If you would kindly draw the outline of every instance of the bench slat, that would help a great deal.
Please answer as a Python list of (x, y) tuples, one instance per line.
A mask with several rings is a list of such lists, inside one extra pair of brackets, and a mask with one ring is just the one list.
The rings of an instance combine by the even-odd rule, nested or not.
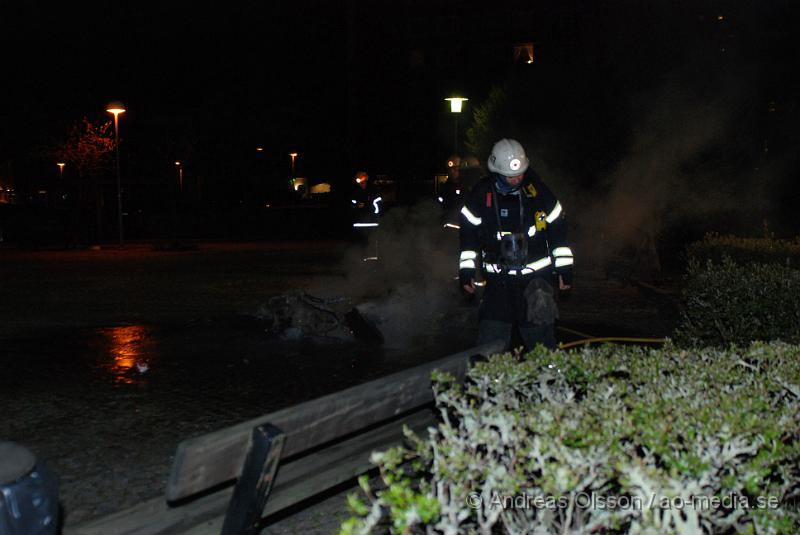
[(261, 519), (263, 510), (274, 481), (285, 436), (281, 430), (269, 424), (254, 428), (251, 440), (251, 448), (248, 453), (242, 473), (237, 480), (231, 500), (228, 506), (222, 531), (222, 535), (257, 535), (256, 527)]
[(433, 400), (432, 390), (428, 387), (431, 372), (436, 369), (448, 372), (463, 379), (469, 357), (476, 355), (488, 355), (502, 350), (503, 342), (495, 342), (471, 349), (382, 378), (272, 413), (208, 434), (183, 441), (178, 446), (165, 493), (167, 501), (177, 501), (236, 478), (239, 474), (248, 450), (252, 429), (267, 422), (285, 431), (286, 439), (281, 458), (303, 452), (347, 434), (425, 405)]
[[(264, 512), (265, 516), (275, 513), (366, 472), (372, 467), (369, 458), (372, 451), (385, 449), (401, 443), (403, 439), (402, 429), (404, 424), (421, 435), (427, 427), (435, 424), (436, 420), (432, 412), (426, 409), (280, 466)], [(163, 497), (151, 500), (142, 504), (75, 527), (65, 527), (64, 535), (164, 535), (212, 533), (217, 535), (221, 532), (222, 520), (232, 493), (232, 488), (227, 488), (178, 507), (170, 507)]]

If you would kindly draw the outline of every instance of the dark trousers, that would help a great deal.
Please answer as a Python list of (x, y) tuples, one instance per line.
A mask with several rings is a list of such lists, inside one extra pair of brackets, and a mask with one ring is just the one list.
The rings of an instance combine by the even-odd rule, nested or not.
[[(540, 344), (550, 349), (556, 349), (557, 345), (555, 337), (554, 324), (530, 324), (526, 325), (517, 325), (521, 337), (527, 350), (533, 349), (536, 345)], [(506, 343), (506, 350), (511, 349), (514, 324), (502, 321), (484, 319), (479, 321), (478, 345), (480, 345), (497, 340), (504, 340)]]
[(524, 295), (525, 288), (532, 278), (527, 277), (524, 279), (488, 280), (479, 311), (479, 326), (478, 345), (496, 340), (506, 340), (506, 348), (510, 349), (513, 336), (513, 328), (517, 327), (525, 347), (529, 350), (539, 344), (554, 350), (557, 346), (555, 336), (554, 323), (532, 323), (527, 320), (528, 304)]

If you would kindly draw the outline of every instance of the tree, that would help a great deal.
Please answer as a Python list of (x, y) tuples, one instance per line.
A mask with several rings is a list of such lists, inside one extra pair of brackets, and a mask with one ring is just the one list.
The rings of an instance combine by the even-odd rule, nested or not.
[(83, 192), (85, 185), (81, 179), (86, 178), (91, 178), (91, 197), (93, 201), (95, 214), (94, 239), (100, 239), (102, 235), (103, 222), (102, 211), (104, 202), (102, 189), (98, 181), (99, 176), (111, 169), (112, 160), (111, 156), (115, 148), (112, 120), (95, 124), (84, 116), (81, 121), (71, 127), (65, 141), (53, 149), (53, 156), (73, 167), (77, 172), (79, 180), (75, 188), (75, 217), (82, 219), (79, 214), (83, 211), (84, 196)]
[(73, 125), (70, 129), (65, 142), (57, 147), (54, 152), (58, 159), (73, 166), (77, 170), (79, 178), (96, 176), (110, 169), (111, 155), (114, 149), (113, 125), (111, 121), (99, 124), (92, 123), (88, 118), (84, 117), (81, 121)]
[(504, 90), (495, 86), (491, 90), (489, 95), (485, 102), (475, 108), (471, 126), (467, 129), (465, 144), (471, 153), (477, 155), (488, 155), (497, 139), (504, 136), (499, 135), (503, 114), (505, 110), (507, 98)]

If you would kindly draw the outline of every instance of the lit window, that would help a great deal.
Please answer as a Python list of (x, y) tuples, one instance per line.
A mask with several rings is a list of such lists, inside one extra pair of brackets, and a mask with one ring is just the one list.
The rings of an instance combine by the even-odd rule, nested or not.
[(532, 42), (525, 43), (521, 43), (514, 45), (514, 63), (523, 62), (529, 64), (534, 63), (534, 46)]

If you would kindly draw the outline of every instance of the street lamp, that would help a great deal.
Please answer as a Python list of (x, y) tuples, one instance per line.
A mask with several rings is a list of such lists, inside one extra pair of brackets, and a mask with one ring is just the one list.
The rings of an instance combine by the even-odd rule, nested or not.
[(109, 104), (106, 111), (114, 115), (115, 138), (116, 156), (117, 197), (119, 240), (120, 247), (123, 245), (123, 228), (122, 205), (122, 194), (121, 185), (120, 162), (119, 135), (119, 127), (118, 116), (126, 111), (123, 104), (117, 100)]
[(288, 154), (291, 158), (291, 172), (292, 178), (295, 178), (295, 160), (299, 153), (293, 152)]
[(179, 167), (178, 168), (179, 174), (179, 188), (182, 193), (183, 187), (183, 170), (182, 165), (180, 161), (175, 161), (175, 166)]
[(458, 154), (458, 114), (461, 114), (463, 102), (468, 101), (468, 98), (458, 97), (449, 97), (444, 100), (450, 102), (450, 110), (453, 114), (454, 120), (454, 154)]
[(59, 175), (61, 180), (63, 180), (63, 172), (65, 164), (66, 163), (57, 163), (57, 165), (59, 168)]

